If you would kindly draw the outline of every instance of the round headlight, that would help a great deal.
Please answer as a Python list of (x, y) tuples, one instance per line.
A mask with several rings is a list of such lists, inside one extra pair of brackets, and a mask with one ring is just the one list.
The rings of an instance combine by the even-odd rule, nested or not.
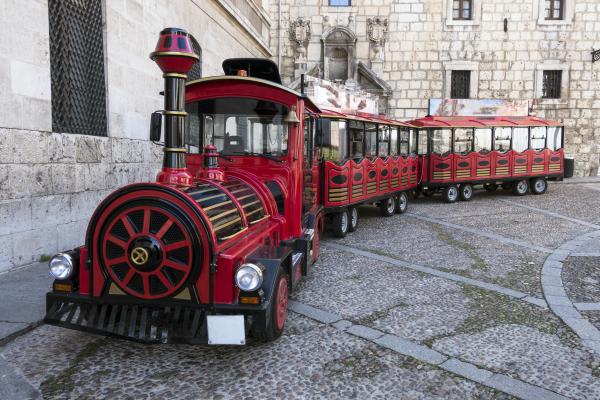
[(74, 270), (74, 265), (72, 257), (70, 255), (63, 253), (59, 253), (51, 258), (48, 265), (52, 276), (57, 279), (62, 280), (69, 278), (72, 274)]
[(260, 267), (254, 264), (249, 263), (245, 263), (240, 266), (236, 272), (235, 276), (235, 280), (237, 285), (241, 290), (246, 291), (254, 291), (260, 288), (262, 284), (263, 280), (263, 275), (262, 271)]

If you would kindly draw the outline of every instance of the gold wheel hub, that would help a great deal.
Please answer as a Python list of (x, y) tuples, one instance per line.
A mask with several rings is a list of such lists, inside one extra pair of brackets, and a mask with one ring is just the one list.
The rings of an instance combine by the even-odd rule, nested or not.
[(145, 248), (141, 247), (136, 247), (131, 251), (131, 255), (130, 256), (131, 260), (134, 264), (139, 266), (143, 265), (147, 262), (149, 258), (149, 254), (147, 250)]

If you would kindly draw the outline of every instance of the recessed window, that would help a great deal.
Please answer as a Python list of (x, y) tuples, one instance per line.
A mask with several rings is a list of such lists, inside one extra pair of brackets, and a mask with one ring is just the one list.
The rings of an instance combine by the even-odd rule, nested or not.
[(470, 97), (470, 79), (471, 71), (457, 70), (451, 71), (451, 98), (461, 99), (465, 99)]
[(560, 20), (564, 19), (564, 0), (545, 0), (545, 20)]
[(473, 0), (453, 0), (453, 20), (472, 20), (472, 6)]
[(561, 96), (562, 70), (543, 70), (542, 94), (542, 98), (553, 99), (559, 99)]
[(346, 6), (351, 6), (351, 0), (329, 0), (329, 6), (337, 6), (341, 7)]
[(48, 4), (49, 18), (52, 125), (53, 131), (60, 132), (103, 136), (107, 136), (107, 123), (102, 8), (102, 0), (73, 1), (49, 0)]

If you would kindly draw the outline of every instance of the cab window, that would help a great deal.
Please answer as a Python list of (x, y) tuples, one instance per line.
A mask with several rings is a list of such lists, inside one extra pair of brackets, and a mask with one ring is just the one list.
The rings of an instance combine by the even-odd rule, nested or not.
[(531, 148), (537, 151), (543, 150), (546, 146), (546, 127), (531, 127)]
[(417, 153), (418, 155), (422, 155), (427, 154), (428, 151), (427, 146), (427, 130), (423, 129), (424, 130), (419, 130), (417, 136)]
[(484, 153), (491, 151), (492, 147), (492, 128), (481, 128), (479, 129), (475, 129), (474, 134), (474, 151)]
[(409, 154), (420, 154), (422, 153), (418, 153), (418, 138), (417, 140), (418, 135), (418, 131), (415, 129), (410, 129), (409, 134)]
[(454, 153), (465, 155), (473, 150), (473, 144), (474, 128), (456, 128), (454, 131)]
[(398, 144), (399, 136), (398, 127), (392, 126), (390, 128), (390, 155), (394, 156), (398, 155)]
[(438, 154), (440, 155), (449, 153), (451, 150), (451, 137), (452, 133), (450, 129), (430, 129), (431, 140), (432, 146), (431, 144), (432, 153)]
[(363, 139), (364, 137), (364, 123), (359, 121), (349, 121), (349, 136), (350, 154), (351, 158), (355, 159), (359, 159), (364, 157)]
[(551, 150), (557, 150), (562, 148), (562, 135), (563, 127), (557, 127), (551, 126), (553, 127), (548, 127), (547, 134), (547, 147)]
[(327, 144), (321, 147), (321, 152), (324, 160), (327, 160), (338, 163), (348, 158), (347, 140), (347, 122), (344, 120), (332, 120), (325, 118), (320, 119), (321, 127), (321, 133)]
[(373, 123), (365, 123), (365, 156), (370, 158), (377, 156), (377, 125)]
[(494, 131), (494, 150), (505, 153), (509, 151), (511, 146), (511, 142), (512, 128), (508, 127), (497, 127)]
[(386, 157), (389, 155), (390, 139), (390, 129), (388, 125), (383, 125), (379, 124), (378, 127), (378, 150), (377, 155), (380, 157)]
[(529, 148), (529, 129), (526, 127), (520, 127), (518, 128), (513, 128), (512, 145), (512, 150), (519, 152), (523, 152)]
[(410, 152), (410, 148), (409, 137), (410, 133), (408, 129), (402, 128), (400, 128), (399, 133), (399, 154), (402, 155), (408, 155)]

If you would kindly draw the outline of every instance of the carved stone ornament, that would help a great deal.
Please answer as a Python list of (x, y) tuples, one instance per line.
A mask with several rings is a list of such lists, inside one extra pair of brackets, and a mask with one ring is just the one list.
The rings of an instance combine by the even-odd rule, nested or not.
[(368, 38), (371, 43), (371, 47), (373, 52), (373, 59), (377, 60), (382, 58), (382, 50), (386, 40), (388, 29), (388, 20), (383, 18), (376, 17), (374, 18), (367, 18), (367, 34)]
[(290, 27), (290, 38), (295, 48), (295, 55), (298, 60), (304, 60), (306, 57), (307, 47), (310, 41), (311, 35), (311, 24), (310, 20), (301, 17), (291, 22)]

